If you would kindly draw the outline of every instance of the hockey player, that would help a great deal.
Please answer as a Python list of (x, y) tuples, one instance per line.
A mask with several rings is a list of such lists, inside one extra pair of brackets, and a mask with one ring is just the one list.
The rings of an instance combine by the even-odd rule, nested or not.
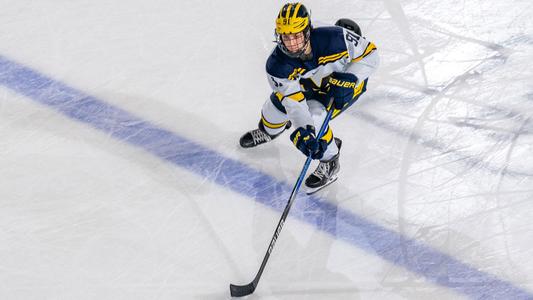
[(327, 128), (323, 137), (317, 140), (316, 129), (320, 127), (327, 113), (327, 105), (333, 97), (333, 119), (353, 104), (366, 90), (368, 78), (378, 66), (379, 58), (375, 45), (365, 39), (356, 23), (347, 19), (340, 19), (335, 26), (313, 27), (308, 10), (300, 3), (286, 3), (281, 9), (276, 19), (275, 35), (277, 45), (267, 60), (266, 69), (268, 80), (273, 92), (268, 100), (263, 104), (258, 128), (245, 133), (240, 140), (240, 145), (245, 148), (253, 147), (273, 140), (292, 125), (295, 129), (290, 136), (291, 141), (305, 155), (320, 160), (318, 167), (305, 181), (309, 193), (315, 192), (336, 180), (339, 169), (339, 158), (342, 141), (334, 136), (331, 128)]

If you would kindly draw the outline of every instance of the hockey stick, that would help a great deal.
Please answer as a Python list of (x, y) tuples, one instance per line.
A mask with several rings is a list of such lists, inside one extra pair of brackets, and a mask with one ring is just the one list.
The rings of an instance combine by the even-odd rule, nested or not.
[[(311, 156), (308, 156), (306, 160), (303, 168), (292, 191), (288, 201), (279, 221), (266, 253), (258, 272), (251, 283), (244, 285), (238, 285), (230, 284), (230, 292), (232, 297), (240, 297), (252, 294), (255, 290), (276, 242), (282, 229), (296, 195), (302, 183), (312, 160)], [(328, 112), (317, 136), (318, 140), (322, 137), (331, 119), (334, 110), (332, 107), (333, 98), (331, 98), (328, 107)]]

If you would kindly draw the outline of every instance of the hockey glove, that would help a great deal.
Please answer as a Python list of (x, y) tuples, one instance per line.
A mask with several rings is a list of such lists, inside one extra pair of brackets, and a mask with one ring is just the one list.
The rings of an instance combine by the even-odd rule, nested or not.
[(306, 156), (310, 156), (314, 159), (321, 159), (323, 156), (327, 148), (327, 142), (321, 139), (317, 140), (315, 134), (315, 130), (313, 126), (307, 124), (306, 128), (300, 127), (293, 132), (290, 136), (291, 140), (298, 149)]
[(345, 73), (333, 72), (329, 78), (328, 83), (329, 83), (328, 98), (333, 96), (334, 100), (334, 108), (340, 110), (351, 101), (354, 96), (354, 90), (356, 86), (357, 78), (354, 74), (350, 73)]

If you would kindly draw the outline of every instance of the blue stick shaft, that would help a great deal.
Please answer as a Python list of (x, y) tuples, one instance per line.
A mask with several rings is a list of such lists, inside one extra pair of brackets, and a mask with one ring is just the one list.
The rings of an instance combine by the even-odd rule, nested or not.
[[(253, 281), (246, 285), (241, 286), (230, 284), (230, 292), (232, 296), (237, 297), (245, 296), (253, 293), (258, 284), (259, 281), (270, 255), (282, 229), (286, 218), (287, 217), (293, 202), (306, 174), (312, 160), (311, 156), (310, 154), (307, 158), (303, 168), (292, 191), (288, 201), (277, 226), (268, 248), (258, 272)], [(333, 99), (330, 99), (329, 105), (327, 107), (329, 108), (326, 116), (317, 136), (318, 140), (322, 137), (331, 119), (333, 111), (332, 105)]]
[[(292, 201), (300, 187), (306, 174), (312, 160), (311, 156), (308, 156), (305, 163), (303, 168), (299, 176), (294, 189), (293, 190), (289, 199), (289, 202), (293, 202)], [(317, 136), (317, 139), (319, 139), (324, 135), (325, 131), (328, 126), (329, 122), (331, 119), (333, 111), (333, 108), (332, 108), (328, 110), (328, 111), (324, 121), (321, 127)], [(331, 107), (331, 102), (330, 105)]]

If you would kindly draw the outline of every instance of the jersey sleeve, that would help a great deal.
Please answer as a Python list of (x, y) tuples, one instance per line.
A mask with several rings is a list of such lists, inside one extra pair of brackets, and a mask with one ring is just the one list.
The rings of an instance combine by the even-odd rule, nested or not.
[(373, 43), (351, 31), (343, 29), (344, 39), (347, 47), (348, 55), (347, 63), (345, 71), (354, 74), (360, 82), (366, 79), (376, 70), (379, 65), (379, 56), (377, 52), (377, 48), (374, 43)]
[(314, 124), (313, 120), (299, 81), (299, 76), (304, 70), (299, 68), (295, 68), (288, 64), (282, 62), (271, 56), (268, 60), (266, 68), (268, 81), (272, 89), (286, 110), (288, 117), (296, 128)]

